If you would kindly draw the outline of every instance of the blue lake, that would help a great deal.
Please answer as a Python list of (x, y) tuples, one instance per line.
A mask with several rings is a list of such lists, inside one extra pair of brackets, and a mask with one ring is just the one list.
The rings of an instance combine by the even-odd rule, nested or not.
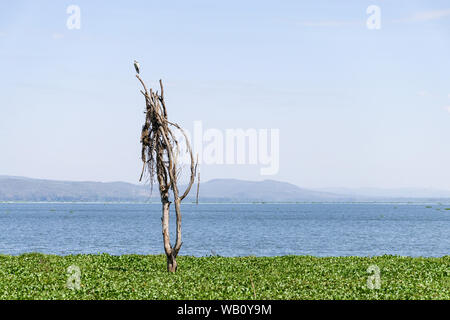
[[(423, 204), (201, 204), (183, 204), (183, 244), (180, 254), (184, 255), (205, 256), (215, 254), (226, 256), (265, 256), (288, 255), (341, 256), (369, 256), (386, 254), (408, 256), (441, 256), (450, 254), (450, 211), (446, 210), (450, 205), (434, 205), (430, 208)], [(18, 203), (0, 203), (0, 254), (16, 255), (29, 252), (37, 252), (62, 255), (86, 253), (133, 254), (163, 254), (161, 228), (161, 209), (159, 204), (103, 204), (45, 203), (22, 204)], [(174, 216), (171, 220), (171, 231), (174, 231)]]

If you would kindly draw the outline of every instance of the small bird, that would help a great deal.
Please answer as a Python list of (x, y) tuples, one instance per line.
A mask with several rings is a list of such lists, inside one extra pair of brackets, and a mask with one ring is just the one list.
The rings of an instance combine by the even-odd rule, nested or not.
[(140, 67), (139, 63), (135, 60), (134, 61), (134, 66), (137, 73), (138, 75), (140, 72)]

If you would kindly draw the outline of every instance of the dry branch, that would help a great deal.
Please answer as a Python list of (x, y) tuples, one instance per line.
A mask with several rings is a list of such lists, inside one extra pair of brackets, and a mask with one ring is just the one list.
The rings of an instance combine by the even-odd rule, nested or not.
[[(141, 180), (146, 171), (150, 178), (150, 182), (153, 188), (154, 179), (158, 182), (162, 205), (162, 228), (164, 247), (167, 258), (167, 268), (169, 272), (175, 272), (177, 268), (176, 258), (181, 247), (182, 243), (182, 236), (181, 223), (182, 219), (181, 208), (181, 202), (189, 193), (194, 182), (196, 173), (197, 165), (194, 161), (193, 152), (188, 137), (182, 128), (176, 123), (169, 122), (164, 97), (164, 89), (162, 81), (160, 79), (160, 94), (150, 89), (150, 92), (144, 82), (138, 74), (136, 76), (143, 88), (141, 91), (145, 98), (146, 106), (146, 115), (145, 122), (142, 128), (141, 141), (142, 146), (141, 157), (143, 164), (140, 180)], [(181, 168), (178, 168), (178, 161), (180, 150), (180, 144), (172, 130), (178, 130), (184, 137), (186, 148), (190, 156), (190, 179), (186, 189), (181, 196), (179, 195), (178, 182), (178, 178)], [(169, 232), (170, 200), (170, 191), (172, 192), (173, 200), (175, 205), (176, 221), (176, 239), (174, 247), (171, 245)]]

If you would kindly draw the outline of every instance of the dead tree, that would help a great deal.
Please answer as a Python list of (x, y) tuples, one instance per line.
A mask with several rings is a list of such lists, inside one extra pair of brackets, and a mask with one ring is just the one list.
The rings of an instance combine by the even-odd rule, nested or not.
[[(141, 157), (143, 162), (143, 166), (140, 181), (147, 170), (153, 189), (153, 182), (155, 178), (159, 186), (160, 197), (162, 204), (162, 233), (165, 253), (167, 257), (167, 270), (170, 272), (176, 272), (177, 268), (176, 258), (180, 250), (182, 243), (182, 232), (181, 225), (182, 217), (180, 205), (182, 201), (189, 193), (194, 182), (195, 178), (197, 165), (195, 164), (193, 154), (188, 137), (182, 128), (177, 124), (169, 121), (164, 97), (164, 87), (160, 79), (160, 93), (154, 92), (151, 88), (149, 92), (140, 76), (135, 74), (144, 89), (140, 91), (144, 95), (146, 104), (145, 119), (145, 124), (143, 125), (141, 137), (142, 151)], [(178, 179), (181, 168), (179, 165), (180, 146), (181, 142), (176, 137), (175, 130), (179, 130), (184, 138), (185, 148), (190, 157), (190, 178), (186, 189), (181, 195), (178, 186)], [(170, 200), (170, 193), (172, 193), (176, 217), (176, 239), (174, 247), (171, 244), (169, 230), (169, 217), (171, 201)]]

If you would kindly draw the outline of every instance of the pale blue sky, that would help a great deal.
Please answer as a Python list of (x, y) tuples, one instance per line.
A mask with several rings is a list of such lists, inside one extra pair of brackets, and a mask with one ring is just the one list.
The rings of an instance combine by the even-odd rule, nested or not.
[[(194, 120), (202, 120), (204, 128), (280, 128), (280, 169), (277, 175), (269, 177), (260, 176), (260, 167), (247, 165), (201, 165), (202, 180), (217, 178), (235, 178), (257, 180), (268, 178), (291, 182), (303, 187), (429, 187), (450, 189), (450, 3), (446, 1), (383, 0), (379, 1), (224, 1), (74, 1), (17, 1), (0, 3), (0, 174), (17, 175), (51, 179), (137, 182), (141, 168), (139, 139), (144, 107), (132, 66), (133, 58), (140, 61), (146, 81), (153, 84), (161, 77), (165, 82), (168, 107), (173, 120), (191, 130)], [(366, 29), (366, 8), (373, 4), (381, 7), (381, 30)], [(68, 30), (66, 9), (71, 3), (81, 7), (81, 30)]]

